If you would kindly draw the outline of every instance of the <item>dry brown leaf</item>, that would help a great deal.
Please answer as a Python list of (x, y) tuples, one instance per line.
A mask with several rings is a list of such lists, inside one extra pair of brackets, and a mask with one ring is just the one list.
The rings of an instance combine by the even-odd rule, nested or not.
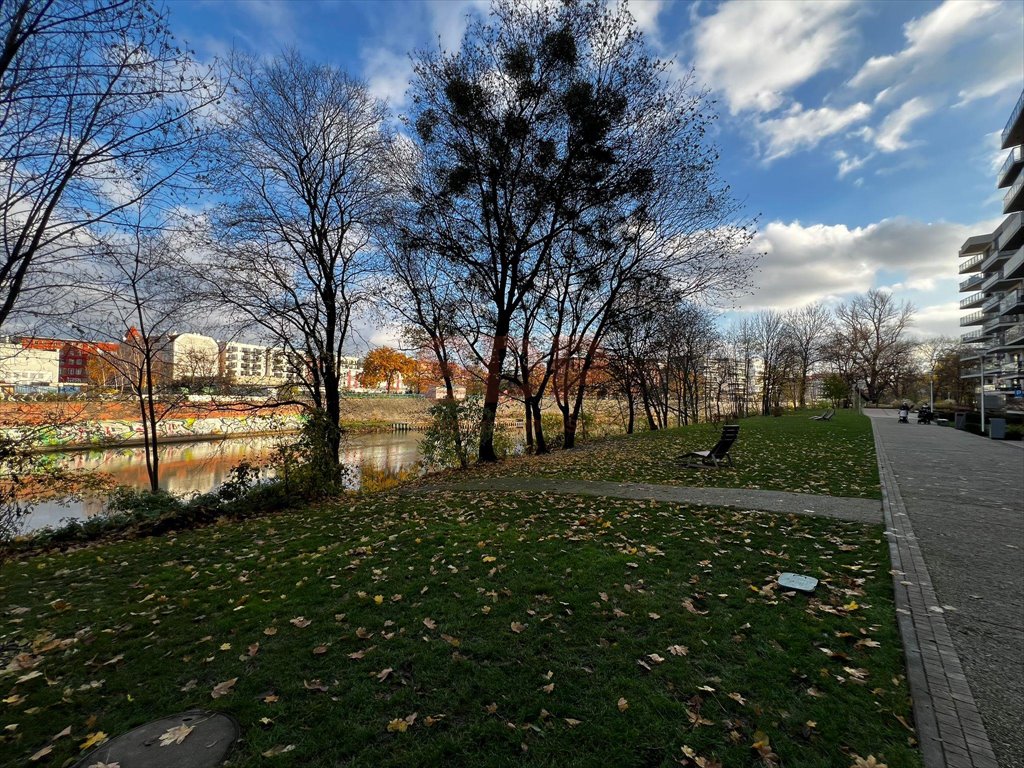
[(262, 633), (266, 636), (272, 636), (276, 635), (278, 631), (276, 627), (271, 626), (264, 629)]
[(363, 658), (367, 654), (373, 650), (374, 650), (376, 646), (369, 646), (369, 647), (353, 653), (348, 654), (348, 658), (355, 660), (359, 660)]
[(428, 617), (423, 620), (423, 625), (429, 630), (435, 630), (437, 625), (435, 621)]
[(307, 619), (302, 616), (298, 616), (290, 620), (291, 624), (299, 628), (305, 628), (309, 626), (312, 622), (311, 620)]
[(182, 724), (165, 731), (159, 738), (159, 743), (161, 747), (166, 747), (175, 744), (181, 744), (189, 735), (195, 727)]
[(325, 692), (330, 688), (318, 679), (314, 679), (310, 681), (303, 680), (303, 685), (306, 690)]
[(211, 698), (217, 699), (230, 694), (238, 679), (239, 678), (235, 677), (216, 685), (211, 692)]
[(376, 674), (377, 681), (383, 682), (393, 671), (393, 669), (389, 667), (382, 670)]
[(523, 632), (528, 626), (518, 622), (514, 621), (510, 624), (511, 631), (518, 634)]
[(620, 712), (625, 712), (629, 707), (628, 700), (621, 696), (617, 703), (617, 707)]
[(262, 756), (267, 758), (276, 756), (293, 751), (296, 747), (293, 743), (288, 745), (277, 745), (263, 752), (262, 751)]
[(686, 646), (678, 645), (669, 646), (667, 650), (674, 656), (684, 656), (688, 655), (688, 649)]
[(52, 753), (53, 749), (52, 745), (47, 745), (35, 753), (29, 758), (30, 762), (36, 762), (49, 755)]
[(259, 642), (256, 642), (248, 646), (247, 653), (250, 658), (255, 656), (258, 652), (260, 647)]

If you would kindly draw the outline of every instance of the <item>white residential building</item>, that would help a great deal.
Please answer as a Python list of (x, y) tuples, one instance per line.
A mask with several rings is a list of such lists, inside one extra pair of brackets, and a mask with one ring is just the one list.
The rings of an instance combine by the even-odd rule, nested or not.
[[(270, 384), (279, 382), (271, 382), (270, 365), (271, 350), (265, 346), (231, 341), (220, 344), (220, 373), (230, 381), (240, 384)], [(282, 373), (280, 383), (285, 380)]]
[(0, 382), (15, 385), (58, 386), (60, 365), (60, 350), (51, 350), (31, 348), (19, 342), (7, 340), (0, 342)]

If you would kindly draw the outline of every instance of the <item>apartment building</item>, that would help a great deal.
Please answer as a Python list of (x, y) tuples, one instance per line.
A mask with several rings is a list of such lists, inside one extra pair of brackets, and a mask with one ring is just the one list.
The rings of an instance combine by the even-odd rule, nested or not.
[[(271, 350), (264, 346), (231, 341), (220, 343), (220, 372), (227, 380), (239, 384), (266, 384), (271, 383), (269, 372), (271, 361)], [(277, 379), (273, 383), (286, 381), (283, 374)]]
[(60, 352), (56, 349), (47, 349), (35, 348), (27, 345), (17, 338), (7, 338), (0, 341), (0, 384), (16, 386), (45, 387), (54, 387), (58, 385), (60, 368)]
[(985, 397), (985, 407), (1024, 410), (1024, 270), (1024, 129), (1024, 90), (1001, 133), (1001, 148), (1010, 151), (997, 174), (997, 187), (1004, 190), (1002, 212), (1007, 215), (993, 233), (969, 237), (958, 252), (961, 258), (959, 273), (966, 276), (960, 284), (960, 292), (968, 294), (960, 303), (960, 309), (972, 310), (959, 321), (965, 332), (961, 338), (966, 348), (961, 357), (963, 365), (962, 378), (976, 380), (979, 399)]

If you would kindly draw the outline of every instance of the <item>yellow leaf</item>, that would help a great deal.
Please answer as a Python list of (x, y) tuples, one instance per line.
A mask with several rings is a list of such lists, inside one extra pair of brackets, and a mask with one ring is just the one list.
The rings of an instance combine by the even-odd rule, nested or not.
[(379, 606), (383, 603), (384, 599), (383, 595), (378, 594), (374, 596), (374, 603)]
[(856, 601), (852, 601), (842, 607), (847, 611), (850, 612), (857, 610), (860, 607)]
[(100, 731), (88, 735), (85, 741), (79, 747), (80, 751), (84, 751), (98, 744), (100, 744), (106, 741), (108, 737), (104, 732)]
[(261, 756), (268, 757), (274, 757), (294, 750), (296, 746), (292, 744), (287, 746), (277, 745), (263, 752)]
[(487, 555), (482, 557), (482, 562), (487, 563), (491, 563), (496, 561), (497, 559), (496, 557)]
[(408, 730), (409, 724), (403, 719), (392, 719), (387, 726), (387, 732), (394, 732), (403, 733)]

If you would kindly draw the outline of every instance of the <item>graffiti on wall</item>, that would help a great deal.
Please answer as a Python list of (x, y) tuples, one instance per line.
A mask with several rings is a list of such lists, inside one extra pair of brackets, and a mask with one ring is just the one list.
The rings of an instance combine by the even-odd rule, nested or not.
[[(37, 448), (57, 448), (73, 446), (113, 446), (128, 442), (143, 441), (144, 432), (142, 423), (128, 420), (106, 420), (46, 427), (8, 428), (1, 431), (6, 437), (15, 441), (29, 441)], [(283, 416), (259, 416), (169, 419), (158, 423), (157, 438), (180, 440), (273, 433), (298, 430), (302, 424), (302, 417), (295, 415)]]

